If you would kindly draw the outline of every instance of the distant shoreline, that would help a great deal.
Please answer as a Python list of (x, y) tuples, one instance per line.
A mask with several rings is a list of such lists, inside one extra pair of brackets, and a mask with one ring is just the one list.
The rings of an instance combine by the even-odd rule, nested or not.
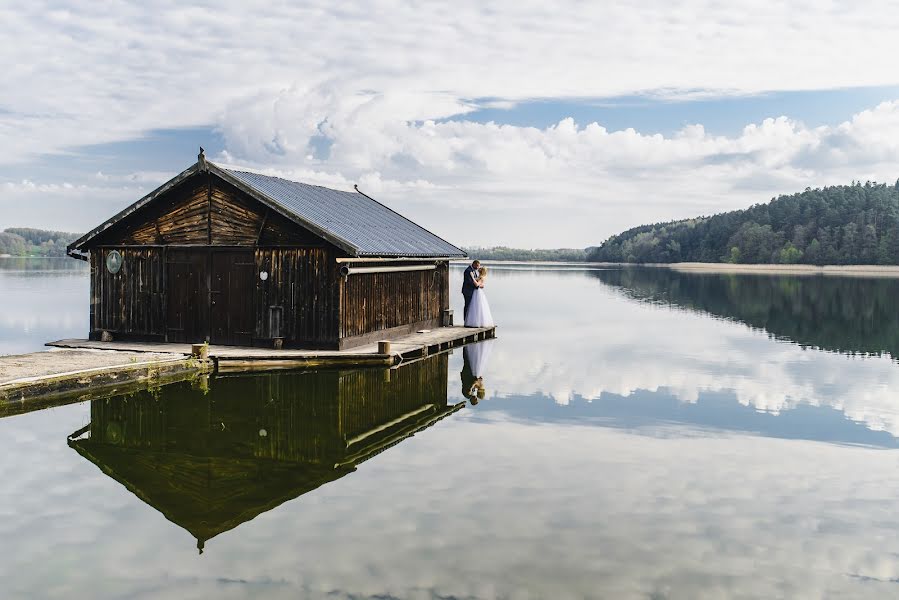
[[(621, 268), (638, 267), (665, 268), (680, 272), (719, 274), (795, 275), (824, 275), (870, 277), (884, 277), (899, 278), (899, 265), (826, 265), (822, 266), (798, 264), (746, 264), (689, 262), (677, 263), (643, 263), (577, 262), (549, 261), (506, 261), (483, 259), (484, 264), (539, 266), (589, 267), (596, 268)], [(467, 260), (454, 261), (454, 263), (467, 263)]]
[[(746, 264), (689, 262), (679, 263), (628, 263), (557, 261), (497, 260), (482, 259), (484, 265), (538, 266), (605, 268), (620, 268), (639, 267), (662, 268), (688, 273), (728, 274), (785, 275), (821, 275), (899, 278), (899, 265), (827, 265), (821, 266), (797, 264)], [(0, 255), (0, 259), (21, 258), (34, 259), (63, 258), (67, 257), (29, 256)], [(451, 263), (457, 265), (469, 263), (467, 259), (453, 259)]]
[(661, 265), (645, 265), (649, 266), (663, 266), (679, 272), (693, 272), (716, 273), (790, 275), (831, 275), (869, 277), (899, 277), (899, 265), (826, 265), (822, 266), (794, 264), (741, 264), (719, 263), (673, 263)]

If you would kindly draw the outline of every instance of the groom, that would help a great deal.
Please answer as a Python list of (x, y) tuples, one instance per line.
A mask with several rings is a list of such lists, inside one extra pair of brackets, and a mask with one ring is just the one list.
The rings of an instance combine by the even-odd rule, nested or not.
[(473, 294), (477, 287), (475, 280), (478, 276), (477, 272), (480, 266), (480, 260), (474, 260), (469, 267), (465, 269), (463, 276), (462, 291), (464, 299), (464, 305), (463, 318), (467, 318), (472, 297)]

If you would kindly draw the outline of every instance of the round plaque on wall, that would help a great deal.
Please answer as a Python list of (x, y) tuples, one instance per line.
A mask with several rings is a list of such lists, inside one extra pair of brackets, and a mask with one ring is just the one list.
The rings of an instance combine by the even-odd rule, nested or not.
[(112, 274), (118, 273), (123, 263), (123, 258), (119, 251), (113, 250), (107, 254), (106, 263), (107, 270)]

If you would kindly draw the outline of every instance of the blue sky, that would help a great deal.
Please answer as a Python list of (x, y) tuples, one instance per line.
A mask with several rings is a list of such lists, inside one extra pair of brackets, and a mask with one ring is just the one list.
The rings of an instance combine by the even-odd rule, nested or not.
[(201, 145), (212, 160), (342, 189), (361, 188), (459, 245), (594, 246), (613, 233), (638, 224), (734, 209), (802, 189), (859, 180), (894, 181), (899, 175), (899, 83), (886, 66), (899, 48), (894, 32), (899, 20), (885, 3), (868, 1), (847, 7), (755, 2), (716, 3), (688, 0), (675, 6), (655, 0), (634, 7), (605, 3), (549, 10), (542, 4), (458, 2), (451, 10), (379, 0), (377, 11), (364, 3), (275, 5), (248, 14), (237, 1), (188, 4), (154, 0), (135, 6), (102, 7), (65, 2), (38, 2), (0, 12), (5, 27), (1, 63), (7, 80), (0, 104), (0, 224), (85, 230), (192, 164)]
[[(651, 94), (601, 98), (552, 99), (523, 101), (510, 108), (483, 108), (464, 115), (464, 119), (484, 123), (491, 121), (518, 126), (545, 128), (569, 117), (582, 124), (597, 122), (611, 130), (635, 129), (645, 134), (673, 135), (687, 125), (700, 124), (711, 134), (734, 136), (749, 123), (761, 123), (765, 118), (785, 116), (813, 127), (846, 121), (858, 112), (899, 97), (899, 86), (880, 86), (865, 88), (768, 92), (745, 96), (730, 96), (693, 99), (659, 98)], [(487, 103), (489, 99), (478, 99), (475, 103)]]

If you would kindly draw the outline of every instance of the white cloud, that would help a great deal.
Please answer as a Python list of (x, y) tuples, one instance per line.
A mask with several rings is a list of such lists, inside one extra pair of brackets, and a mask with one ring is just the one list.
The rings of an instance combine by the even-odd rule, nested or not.
[[(387, 202), (456, 242), (534, 246), (595, 244), (617, 230), (643, 222), (740, 207), (804, 187), (866, 178), (895, 179), (899, 109), (890, 103), (859, 114), (848, 122), (814, 129), (780, 117), (750, 125), (737, 137), (717, 137), (695, 124), (668, 138), (567, 120), (545, 129), (465, 122), (475, 98), (490, 98), (484, 106), (502, 107), (527, 98), (593, 98), (641, 92), (682, 99), (773, 90), (819, 89), (895, 83), (882, 60), (899, 50), (894, 34), (899, 16), (888, 2), (855, 3), (851, 12), (835, 4), (719, 3), (693, 0), (679, 5), (594, 3), (563, 8), (535, 3), (490, 5), (474, 2), (414, 7), (390, 1), (361, 5), (278, 5), (250, 11), (236, 1), (189, 7), (167, 1), (107, 7), (37, 2), (0, 11), (4, 29), (4, 95), (0, 103), (0, 139), (0, 164), (12, 164), (90, 144), (135, 138), (148, 130), (207, 124), (220, 128), (227, 141), (226, 159), (297, 175), (315, 173), (318, 182), (361, 182)], [(94, 222), (108, 216), (100, 205), (84, 210)], [(29, 212), (9, 214), (24, 222)]]
[(63, 231), (86, 231), (99, 224), (100, 220), (114, 214), (129, 204), (135, 201), (156, 187), (156, 182), (147, 184), (140, 181), (140, 175), (135, 174), (132, 186), (119, 180), (127, 178), (105, 176), (89, 176), (84, 179), (90, 183), (40, 183), (26, 179), (21, 181), (0, 183), (0, 229), (16, 226), (34, 226)]
[[(610, 131), (595, 122), (581, 126), (569, 118), (545, 129), (464, 121), (408, 121), (386, 118), (394, 113), (379, 106), (412, 106), (408, 98), (391, 98), (380, 95), (355, 96), (324, 107), (317, 103), (321, 95), (314, 91), (280, 94), (276, 110), (265, 112), (259, 126), (251, 126), (259, 105), (242, 105), (226, 110), (221, 125), (229, 148), (239, 148), (243, 161), (294, 171), (289, 165), (302, 162), (313, 136), (329, 140), (328, 158), (313, 161), (320, 170), (339, 173), (348, 180), (374, 179), (371, 191), (381, 194), (402, 210), (428, 223), (438, 213), (448, 235), (462, 243), (506, 243), (528, 246), (565, 244), (584, 246), (600, 242), (608, 234), (647, 221), (690, 216), (744, 207), (779, 194), (816, 186), (868, 179), (893, 181), (899, 153), (899, 102), (886, 102), (843, 123), (812, 128), (781, 116), (746, 126), (736, 137), (710, 135), (701, 125), (689, 125), (673, 136), (646, 135), (632, 129)], [(383, 185), (379, 182), (428, 182), (427, 190), (419, 186)], [(268, 140), (290, 140), (273, 151)], [(453, 106), (440, 110), (437, 102), (435, 112), (453, 113)], [(260, 132), (255, 138), (247, 138), (246, 131)], [(479, 227), (465, 227), (477, 218)]]

